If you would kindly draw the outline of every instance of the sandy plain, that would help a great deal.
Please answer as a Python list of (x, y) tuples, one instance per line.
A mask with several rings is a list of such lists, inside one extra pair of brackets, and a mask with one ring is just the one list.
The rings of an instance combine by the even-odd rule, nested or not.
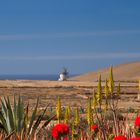
[[(23, 99), (23, 100), (26, 105), (29, 101), (30, 107), (32, 107), (35, 105), (37, 97), (39, 96), (40, 100), (39, 105), (40, 107), (44, 107), (49, 103), (50, 106), (55, 107), (58, 96), (60, 96), (61, 97), (62, 105), (65, 106), (69, 105), (73, 107), (78, 107), (83, 106), (81, 107), (86, 107), (88, 98), (93, 96), (93, 91), (95, 90), (96, 92), (97, 88), (97, 82), (85, 81), (72, 81), (74, 80), (66, 81), (57, 81), (37, 80), (0, 80), (0, 98), (8, 96), (12, 102), (15, 94), (17, 98), (19, 94)], [(140, 109), (140, 101), (137, 100), (137, 96), (139, 92), (138, 87), (138, 83), (136, 82), (131, 83), (129, 82), (121, 82), (121, 95), (119, 101), (119, 108), (123, 108), (128, 109), (126, 108), (132, 107), (130, 108)], [(104, 86), (104, 82), (102, 82), (103, 87)], [(118, 85), (117, 81), (115, 84)]]

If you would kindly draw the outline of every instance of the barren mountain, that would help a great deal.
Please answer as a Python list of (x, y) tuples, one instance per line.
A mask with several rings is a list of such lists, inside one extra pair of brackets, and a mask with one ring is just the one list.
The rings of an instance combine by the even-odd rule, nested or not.
[[(118, 65), (113, 67), (114, 80), (119, 81), (117, 80), (124, 81), (132, 81), (139, 80), (140, 78), (140, 61), (136, 61), (138, 62), (134, 62), (123, 64)], [(104, 79), (108, 78), (109, 74), (109, 69), (111, 68), (105, 68), (103, 69), (91, 72), (81, 75), (71, 78), (71, 80), (82, 81), (97, 81), (99, 74), (101, 74), (102, 78), (102, 80), (106, 80)]]

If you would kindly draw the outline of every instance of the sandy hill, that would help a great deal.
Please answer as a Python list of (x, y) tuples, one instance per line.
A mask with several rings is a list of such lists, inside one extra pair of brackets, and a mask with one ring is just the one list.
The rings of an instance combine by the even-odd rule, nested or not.
[[(125, 64), (121, 64), (113, 67), (114, 79), (114, 80), (118, 81), (116, 80), (127, 81), (136, 80), (140, 79), (140, 61), (136, 62), (134, 62)], [(71, 80), (82, 81), (97, 81), (99, 74), (103, 75), (102, 76), (102, 80), (106, 80), (104, 79), (108, 78), (109, 74), (109, 69), (111, 68), (106, 68), (104, 69), (99, 70), (92, 72), (88, 73), (78, 76), (71, 78)]]

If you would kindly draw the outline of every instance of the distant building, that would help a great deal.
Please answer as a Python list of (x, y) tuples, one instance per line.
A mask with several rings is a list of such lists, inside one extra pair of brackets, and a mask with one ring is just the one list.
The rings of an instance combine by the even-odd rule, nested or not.
[(60, 72), (59, 79), (57, 80), (62, 81), (66, 81), (68, 77), (68, 72), (66, 68), (65, 67), (61, 73)]
[(63, 74), (62, 73), (59, 75), (59, 79), (57, 80), (62, 81), (68, 80), (67, 79), (67, 77)]

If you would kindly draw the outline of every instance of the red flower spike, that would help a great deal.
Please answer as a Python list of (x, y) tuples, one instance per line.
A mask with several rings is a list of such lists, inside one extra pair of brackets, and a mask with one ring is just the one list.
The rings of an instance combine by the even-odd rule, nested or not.
[(98, 130), (98, 125), (92, 125), (91, 127), (91, 131), (92, 129), (93, 131)]
[(113, 139), (115, 140), (127, 140), (127, 138), (123, 136), (118, 136)]
[(138, 116), (135, 121), (135, 127), (140, 127), (140, 116)]
[[(69, 128), (67, 124), (58, 124), (54, 126), (52, 130), (52, 135), (55, 139), (59, 139), (58, 138), (66, 136), (69, 132)], [(65, 138), (64, 137), (64, 139), (65, 139)], [(66, 140), (67, 140), (67, 139), (66, 138)]]

